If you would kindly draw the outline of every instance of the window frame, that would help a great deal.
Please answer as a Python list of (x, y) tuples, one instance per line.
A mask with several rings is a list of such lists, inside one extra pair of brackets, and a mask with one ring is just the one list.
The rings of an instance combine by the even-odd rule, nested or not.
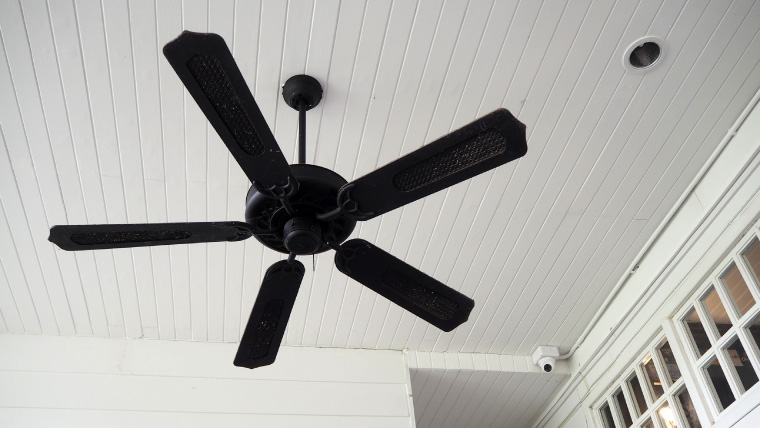
[[(672, 319), (675, 332), (684, 347), (683, 352), (700, 393), (699, 400), (704, 399), (703, 405), (709, 410), (711, 420), (715, 421), (747, 396), (748, 392), (759, 388), (760, 380), (746, 391), (728, 353), (728, 349), (735, 339), (739, 339), (756, 374), (760, 379), (760, 349), (749, 331), (750, 326), (760, 318), (760, 284), (744, 256), (751, 245), (756, 241), (760, 244), (757, 228), (753, 226), (744, 235), (703, 281), (676, 313)], [(740, 314), (737, 305), (723, 278), (731, 268), (734, 263), (749, 291), (754, 302), (744, 315)], [(718, 360), (734, 397), (734, 401), (724, 409), (721, 404), (712, 382), (706, 371), (714, 357)], [(722, 336), (712, 317), (702, 301), (714, 287), (732, 325)], [(696, 311), (712, 345), (701, 356), (685, 320), (692, 308)], [(695, 395), (689, 390), (693, 401)]]
[[(605, 404), (609, 405), (616, 428), (625, 427), (620, 409), (615, 396), (622, 390), (625, 398), (626, 404), (633, 420), (631, 427), (642, 427), (650, 418), (655, 428), (667, 428), (661, 421), (657, 412), (665, 403), (673, 410), (679, 426), (685, 426), (686, 421), (684, 412), (677, 397), (684, 389), (688, 389), (693, 403), (695, 394), (687, 385), (688, 374), (682, 366), (684, 362), (677, 354), (676, 348), (681, 344), (675, 344), (666, 331), (661, 330), (655, 336), (635, 357), (626, 368), (596, 401), (592, 407), (592, 412), (595, 424), (600, 427), (604, 427), (601, 411)], [(673, 351), (673, 355), (682, 377), (672, 383), (660, 349), (666, 340)], [(643, 361), (649, 354), (651, 356), (657, 374), (663, 389), (663, 394), (657, 398), (648, 381), (648, 377), (644, 371)], [(640, 412), (635, 401), (635, 394), (629, 384), (634, 375), (637, 376), (647, 407), (646, 411)], [(700, 415), (700, 423), (703, 423)]]

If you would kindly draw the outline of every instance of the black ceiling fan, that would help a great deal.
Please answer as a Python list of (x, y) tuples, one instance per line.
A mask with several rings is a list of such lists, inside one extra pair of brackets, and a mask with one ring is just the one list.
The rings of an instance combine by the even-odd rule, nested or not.
[(226, 222), (55, 226), (51, 228), (49, 240), (65, 250), (71, 251), (243, 240), (252, 236), (269, 248), (289, 255), (288, 259), (277, 262), (267, 269), (234, 361), (235, 366), (254, 368), (274, 363), (305, 269), (295, 256), (320, 253), (332, 249), (336, 251), (335, 264), (341, 272), (444, 331), (450, 331), (466, 321), (474, 305), (474, 301), (364, 240), (354, 239), (345, 242), (358, 222), (371, 219), (521, 157), (527, 152), (525, 126), (505, 109), (499, 109), (350, 183), (331, 170), (305, 163), (305, 114), (320, 102), (323, 90), (315, 78), (305, 75), (292, 76), (283, 87), (283, 96), (288, 105), (299, 111), (299, 163), (289, 166), (223, 39), (218, 35), (185, 31), (162, 49), (165, 56), (244, 172), (252, 183), (246, 198), (245, 222)]

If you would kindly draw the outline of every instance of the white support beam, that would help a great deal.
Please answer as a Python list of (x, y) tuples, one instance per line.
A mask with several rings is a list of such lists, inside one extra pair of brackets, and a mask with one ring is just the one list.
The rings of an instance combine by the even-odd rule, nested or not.
[[(433, 369), (450, 369), (463, 368), (477, 370), (523, 373), (542, 373), (541, 369), (534, 364), (530, 355), (508, 355), (473, 353), (450, 353), (407, 351), (410, 369), (424, 368)], [(571, 374), (566, 362), (559, 360), (556, 364), (552, 374), (565, 375)], [(466, 366), (463, 366), (463, 361), (467, 361)]]
[(124, 425), (157, 426), (216, 426), (247, 425), (272, 427), (305, 426), (341, 427), (356, 426), (409, 428), (414, 426), (409, 399), (409, 382), (403, 353), (398, 351), (380, 351), (282, 347), (275, 364), (254, 370), (233, 367), (232, 363), (236, 344), (7, 335), (1, 335), (0, 343), (0, 425), (5, 427), (49, 425), (53, 419), (56, 426), (115, 426)]

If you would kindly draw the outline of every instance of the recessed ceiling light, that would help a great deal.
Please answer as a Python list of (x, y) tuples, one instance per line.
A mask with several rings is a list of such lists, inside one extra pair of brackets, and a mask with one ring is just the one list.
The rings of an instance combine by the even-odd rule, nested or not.
[(623, 58), (623, 64), (626, 69), (631, 72), (640, 73), (647, 72), (653, 69), (661, 63), (665, 53), (665, 43), (663, 39), (655, 36), (649, 36), (637, 40), (628, 47), (625, 52)]

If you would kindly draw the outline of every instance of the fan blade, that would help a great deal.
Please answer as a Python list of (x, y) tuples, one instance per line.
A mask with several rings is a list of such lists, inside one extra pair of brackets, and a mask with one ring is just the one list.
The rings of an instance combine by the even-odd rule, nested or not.
[(296, 299), (299, 288), (305, 272), (304, 266), (296, 260), (290, 262), (285, 260), (274, 263), (266, 272), (259, 292), (243, 335), (233, 364), (239, 367), (254, 368), (272, 364), (275, 360), (288, 320)]
[(196, 243), (243, 240), (252, 236), (253, 230), (247, 223), (239, 222), (210, 222), (208, 223), (167, 223), (145, 224), (121, 224), (53, 226), (50, 231), (49, 241), (53, 242), (63, 250), (72, 251), (123, 248)]
[(473, 300), (418, 270), (370, 243), (360, 239), (353, 239), (342, 245), (335, 257), (335, 263), (338, 270), (438, 328), (448, 332), (465, 322), (474, 306)]
[(527, 152), (525, 126), (503, 107), (453, 132), (342, 187), (338, 199), (343, 214), (356, 220), (367, 220), (400, 207), (519, 158)]
[(222, 37), (216, 34), (197, 33), (186, 31), (163, 47), (163, 53), (192, 96), (257, 190), (274, 197), (285, 197), (297, 191), (297, 182), (273, 135), (255, 101), (231, 53)]

